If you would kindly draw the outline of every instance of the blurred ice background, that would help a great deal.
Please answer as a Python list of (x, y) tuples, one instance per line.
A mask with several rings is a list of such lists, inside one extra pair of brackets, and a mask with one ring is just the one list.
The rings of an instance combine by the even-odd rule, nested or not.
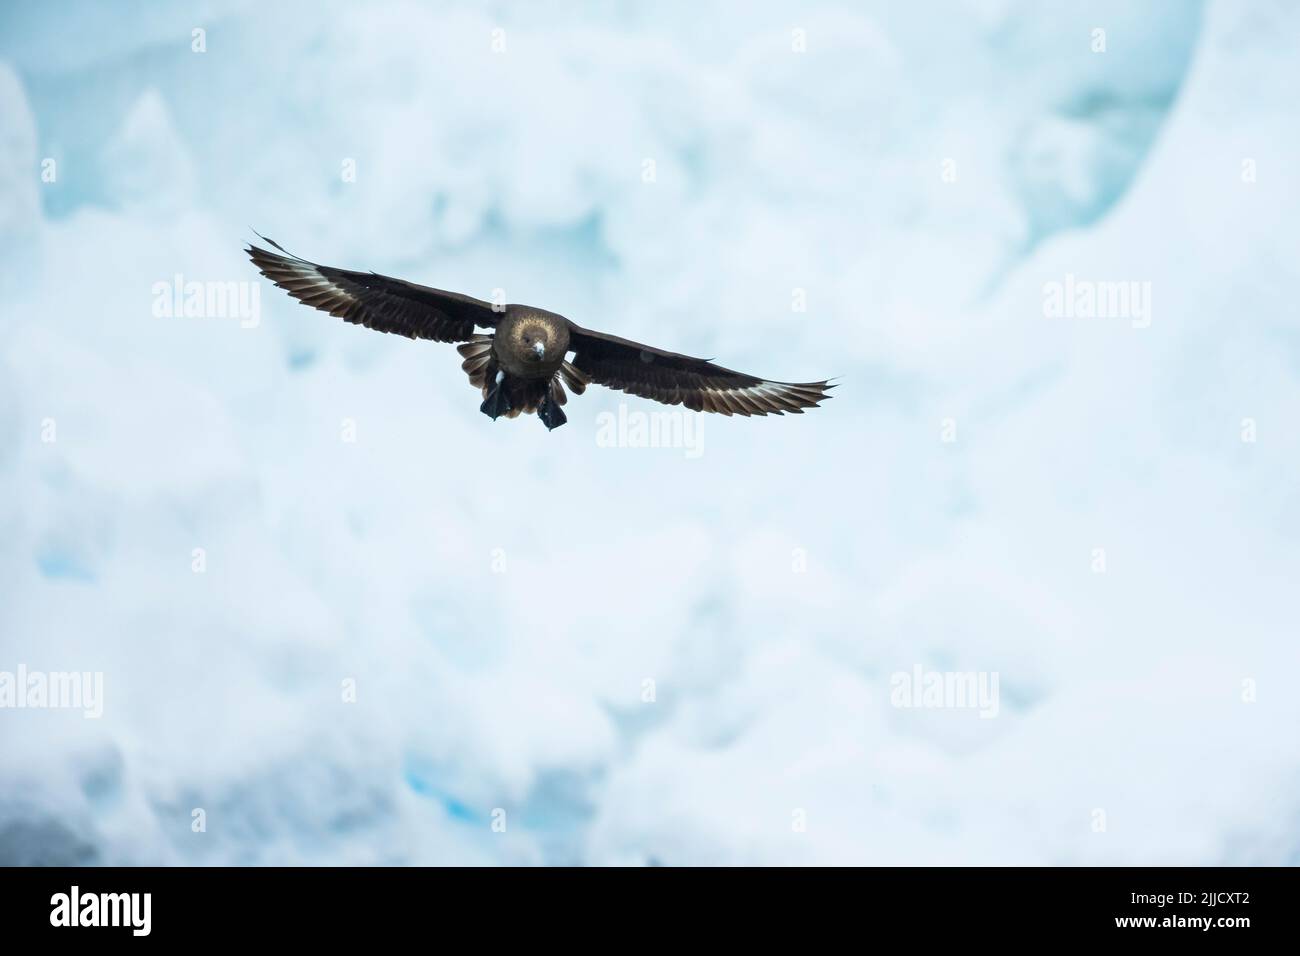
[[(606, 4), (152, 4), (6, 4), (0, 27), (0, 667), (104, 672), (104, 717), (54, 710), (0, 710), (0, 860), (49, 863), (1168, 864), (1300, 862), (1300, 705), (1296, 621), (1300, 526), (1300, 242), (1297, 174), (1300, 13), (1287, 2), (1058, 2)], [(484, 419), (451, 347), (373, 334), (304, 308), (263, 284), (259, 324), (152, 315), (155, 282), (254, 280), (241, 248), (252, 226), (314, 260), (552, 308), (583, 323), (789, 381), (842, 375), (835, 400), (803, 418), (703, 420), (703, 452), (598, 446), (597, 417), (625, 399), (600, 388), (571, 403), (566, 428)], [(916, 667), (1000, 675), (999, 716), (891, 707), (891, 674)], [(1044, 285), (1066, 277), (1151, 282), (1152, 323), (1045, 317)]]

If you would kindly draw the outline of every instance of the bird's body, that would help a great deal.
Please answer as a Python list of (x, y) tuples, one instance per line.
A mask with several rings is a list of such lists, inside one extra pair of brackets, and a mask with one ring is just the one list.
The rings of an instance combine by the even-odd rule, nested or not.
[(494, 335), (474, 335), (468, 343), (457, 346), (465, 360), (461, 365), (469, 376), (471, 384), (481, 389), (485, 401), (480, 409), (494, 419), (502, 415), (512, 418), (522, 414), (538, 414), (550, 429), (567, 420), (560, 407), (567, 402), (566, 383), (577, 395), (585, 391), (586, 379), (565, 358), (569, 343), (568, 323), (562, 316), (528, 307), (511, 305), (505, 308)]
[[(494, 306), (484, 301), (383, 276), (321, 266), (291, 255), (269, 238), (281, 255), (250, 245), (246, 252), (263, 274), (304, 304), (376, 330), (458, 344), (464, 370), (483, 395), (482, 411), (494, 419), (535, 413), (551, 430), (565, 422), (566, 388), (580, 395), (591, 382), (670, 404), (727, 415), (796, 414), (828, 397), (828, 382), (800, 384), (774, 382), (726, 369), (705, 360), (662, 350), (580, 327), (557, 313), (525, 305)], [(491, 330), (490, 334), (475, 333), (476, 327)]]

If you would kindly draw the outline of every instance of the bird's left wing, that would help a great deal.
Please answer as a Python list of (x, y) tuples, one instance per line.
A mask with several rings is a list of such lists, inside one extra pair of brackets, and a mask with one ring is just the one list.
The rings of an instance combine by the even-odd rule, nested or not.
[(570, 322), (570, 347), (575, 353), (573, 365), (588, 376), (592, 382), (671, 405), (681, 404), (693, 410), (745, 416), (802, 412), (803, 408), (816, 407), (833, 386), (826, 381), (800, 384), (770, 381), (721, 367), (706, 360), (662, 350), (610, 335), (580, 328)]
[(301, 302), (349, 322), (379, 331), (442, 342), (464, 342), (472, 338), (474, 327), (494, 328), (501, 315), (488, 302), (464, 295), (435, 289), (370, 272), (361, 272), (322, 266), (294, 256), (273, 240), (261, 237), (283, 255), (250, 244), (246, 251), (261, 273)]

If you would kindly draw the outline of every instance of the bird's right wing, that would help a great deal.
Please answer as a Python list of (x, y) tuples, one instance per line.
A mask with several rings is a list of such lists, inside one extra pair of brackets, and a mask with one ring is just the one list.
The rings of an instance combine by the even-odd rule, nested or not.
[(441, 342), (464, 342), (470, 340), (475, 327), (494, 328), (501, 315), (488, 302), (459, 294), (435, 289), (370, 272), (359, 272), (318, 265), (290, 254), (273, 240), (261, 237), (283, 255), (250, 244), (246, 251), (261, 273), (301, 302), (349, 322), (379, 331)]
[(572, 365), (595, 383), (670, 405), (681, 404), (692, 410), (740, 416), (798, 413), (830, 397), (827, 392), (835, 386), (826, 381), (807, 383), (787, 383), (768, 380), (715, 365), (710, 361), (663, 350), (610, 335), (581, 328), (570, 322), (570, 348), (576, 353)]

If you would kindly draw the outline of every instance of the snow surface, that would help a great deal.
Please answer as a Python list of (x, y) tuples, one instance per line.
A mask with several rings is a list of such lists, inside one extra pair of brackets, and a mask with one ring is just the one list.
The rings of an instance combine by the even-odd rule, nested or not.
[[(1300, 862), (1300, 711), (1296, 581), (1300, 580), (1300, 253), (1299, 12), (1286, 2), (1030, 2), (594, 5), (352, 5), (87, 3), (6, 6), (0, 26), (0, 667), (103, 672), (104, 712), (0, 710), (0, 863), (1293, 863)], [(258, 321), (154, 316), (155, 283), (256, 279), (241, 250), (252, 226), (308, 258), (553, 309), (589, 325), (788, 381), (842, 376), (834, 402), (801, 418), (700, 421), (703, 450), (600, 447), (597, 421), (624, 397), (595, 387), (569, 403), (567, 427), (483, 418), (453, 348), (377, 335), (311, 312), (264, 283)], [(892, 707), (890, 675), (916, 667), (999, 674), (999, 715)], [(1044, 285), (1066, 277), (1151, 283), (1152, 321), (1044, 317)]]

